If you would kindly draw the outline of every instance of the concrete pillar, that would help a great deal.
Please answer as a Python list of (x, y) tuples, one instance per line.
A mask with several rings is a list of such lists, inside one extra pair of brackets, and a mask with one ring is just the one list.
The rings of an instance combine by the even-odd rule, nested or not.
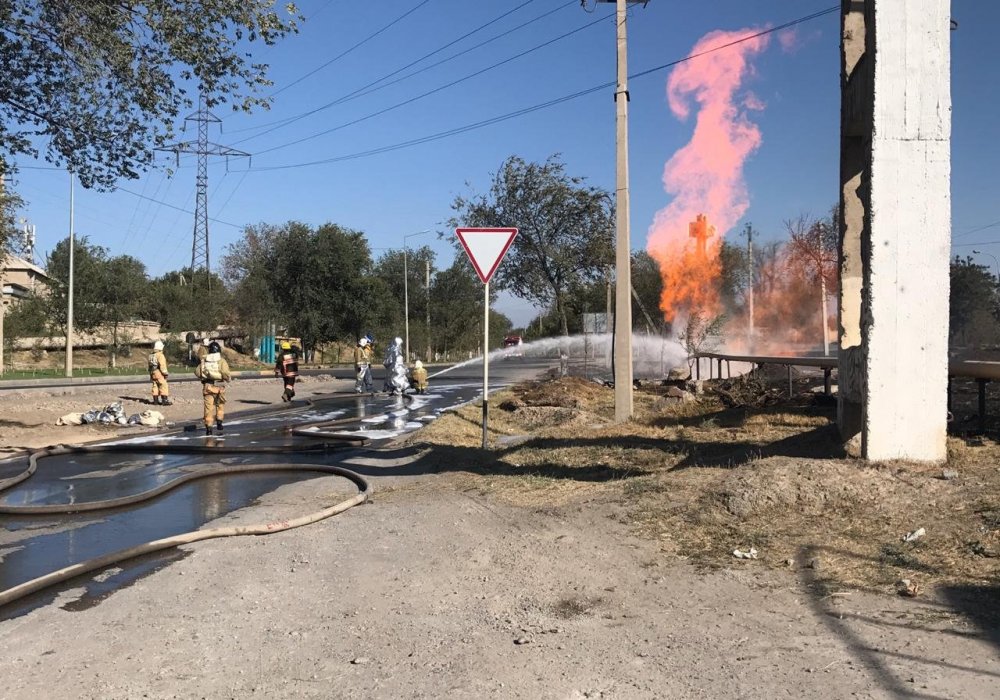
[(839, 423), (843, 437), (865, 458), (873, 460), (901, 459), (936, 462), (946, 458), (946, 417), (950, 211), (950, 0), (843, 0), (842, 33), (841, 180)]

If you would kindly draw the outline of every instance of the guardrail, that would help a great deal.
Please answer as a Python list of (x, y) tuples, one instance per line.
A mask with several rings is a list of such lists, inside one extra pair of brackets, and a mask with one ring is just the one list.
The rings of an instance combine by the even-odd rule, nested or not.
[[(773, 364), (788, 366), (789, 397), (793, 395), (792, 367), (803, 366), (823, 368), (824, 374), (824, 392), (829, 396), (832, 392), (832, 370), (838, 366), (838, 357), (740, 355), (721, 353), (694, 353), (688, 357), (694, 360), (695, 379), (701, 379), (701, 359), (709, 359), (708, 379), (723, 378), (723, 363), (726, 362), (726, 378), (732, 378), (730, 362), (742, 362), (757, 365)], [(947, 408), (950, 413), (952, 409), (952, 379), (956, 377), (974, 379), (978, 386), (978, 411), (980, 432), (985, 431), (986, 409), (986, 386), (989, 382), (1000, 380), (1000, 362), (992, 361), (949, 359), (947, 394)], [(717, 365), (717, 378), (713, 372), (713, 359)]]

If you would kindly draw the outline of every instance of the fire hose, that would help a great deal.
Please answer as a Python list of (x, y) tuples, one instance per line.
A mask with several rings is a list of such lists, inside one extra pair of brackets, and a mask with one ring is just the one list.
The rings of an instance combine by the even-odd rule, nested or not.
[[(31, 515), (35, 514), (74, 513), (109, 509), (132, 505), (153, 498), (189, 482), (212, 476), (259, 472), (316, 472), (346, 478), (359, 488), (356, 495), (321, 510), (294, 518), (275, 520), (260, 524), (223, 527), (187, 532), (141, 544), (80, 562), (49, 573), (0, 592), (0, 607), (38, 591), (80, 575), (146, 554), (208, 539), (248, 535), (264, 535), (295, 529), (327, 519), (367, 500), (371, 494), (371, 486), (364, 477), (343, 467), (305, 463), (277, 464), (217, 466), (182, 475), (157, 487), (132, 495), (87, 503), (34, 505), (0, 505), (0, 513)], [(323, 429), (356, 421), (356, 418), (318, 422), (304, 428), (292, 429), (292, 435), (323, 439), (324, 444), (311, 448), (292, 449), (280, 446), (247, 447), (115, 444), (88, 446), (54, 446), (31, 452), (28, 456), (28, 467), (18, 475), (0, 481), (0, 493), (32, 477), (37, 470), (39, 460), (56, 455), (117, 453), (140, 454), (255, 454), (306, 454), (323, 452), (330, 448), (326, 440), (344, 444), (365, 444), (367, 439), (356, 435), (332, 432)]]

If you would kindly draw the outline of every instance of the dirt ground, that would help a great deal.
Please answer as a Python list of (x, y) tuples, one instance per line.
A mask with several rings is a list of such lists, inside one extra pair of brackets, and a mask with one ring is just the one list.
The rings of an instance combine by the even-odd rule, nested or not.
[[(164, 698), (331, 697), (359, 698), (506, 697), (531, 698), (989, 698), (998, 696), (1000, 630), (996, 618), (996, 561), (974, 551), (927, 571), (941, 542), (964, 539), (964, 516), (985, 529), (974, 532), (987, 552), (995, 543), (990, 499), (997, 495), (995, 445), (952, 444), (956, 479), (895, 465), (874, 469), (832, 457), (828, 407), (779, 406), (768, 412), (746, 412), (703, 402), (677, 405), (655, 392), (637, 396), (640, 417), (625, 433), (609, 423), (606, 388), (565, 379), (494, 397), (492, 452), (478, 450), (477, 408), (462, 409), (387, 450), (356, 457), (349, 466), (374, 478), (374, 502), (304, 529), (264, 537), (217, 540), (188, 547), (173, 563), (94, 604), (80, 605), (84, 585), (64, 589), (55, 603), (0, 624), (0, 683), (4, 697)], [(208, 526), (265, 520), (312, 511), (347, 494), (345, 483), (328, 477), (289, 485)], [(897, 596), (890, 581), (905, 572), (922, 586), (915, 598)], [(278, 400), (274, 385), (254, 381), (245, 401)], [(912, 547), (899, 537), (920, 525), (929, 533)], [(30, 422), (4, 401), (0, 420)], [(757, 560), (736, 560), (732, 549), (758, 549)], [(865, 545), (880, 553), (872, 565), (848, 566), (864, 559)], [(25, 428), (20, 439), (44, 441), (41, 428)], [(71, 397), (50, 397), (45, 400), (51, 412)], [(907, 517), (897, 509), (905, 501), (915, 510)], [(840, 532), (851, 521), (859, 531)]]

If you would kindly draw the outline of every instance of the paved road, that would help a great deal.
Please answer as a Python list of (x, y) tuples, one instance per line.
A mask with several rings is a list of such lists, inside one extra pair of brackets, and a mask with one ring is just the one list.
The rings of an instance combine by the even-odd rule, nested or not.
[[(198, 529), (202, 524), (249, 504), (280, 485), (317, 476), (305, 472), (301, 475), (267, 474), (207, 478), (185, 485), (141, 505), (112, 511), (54, 516), (0, 516), (0, 591), (72, 563), (162, 537)], [(444, 410), (476, 399), (481, 393), (482, 364), (478, 362), (452, 367), (433, 377), (428, 395), (411, 397), (364, 396), (348, 393), (311, 397), (313, 402), (298, 401), (284, 410), (236, 414), (226, 422), (227, 430), (224, 438), (202, 436), (201, 431), (176, 430), (116, 440), (112, 444), (142, 444), (145, 449), (159, 445), (260, 446), (288, 448), (289, 453), (304, 446), (315, 447), (316, 440), (293, 436), (289, 428), (329, 420), (346, 421), (336, 430), (360, 434), (372, 440), (368, 450), (432, 421)], [(245, 461), (251, 463), (336, 463), (358, 452), (358, 448), (321, 453), (208, 458), (203, 455), (161, 454), (154, 453), (68, 455), (44, 459), (34, 477), (0, 495), (0, 502), (11, 505), (83, 503), (140, 493), (211, 463)], [(125, 585), (180, 556), (173, 552), (131, 563), (124, 571), (103, 581), (88, 580), (89, 596), (95, 600), (113, 588)], [(542, 374), (550, 365), (549, 361), (516, 358), (490, 363), (491, 390)], [(52, 600), (58, 591), (48, 591), (0, 611), (0, 618), (15, 616)], [(24, 470), (25, 459), (0, 461), (0, 480)]]

